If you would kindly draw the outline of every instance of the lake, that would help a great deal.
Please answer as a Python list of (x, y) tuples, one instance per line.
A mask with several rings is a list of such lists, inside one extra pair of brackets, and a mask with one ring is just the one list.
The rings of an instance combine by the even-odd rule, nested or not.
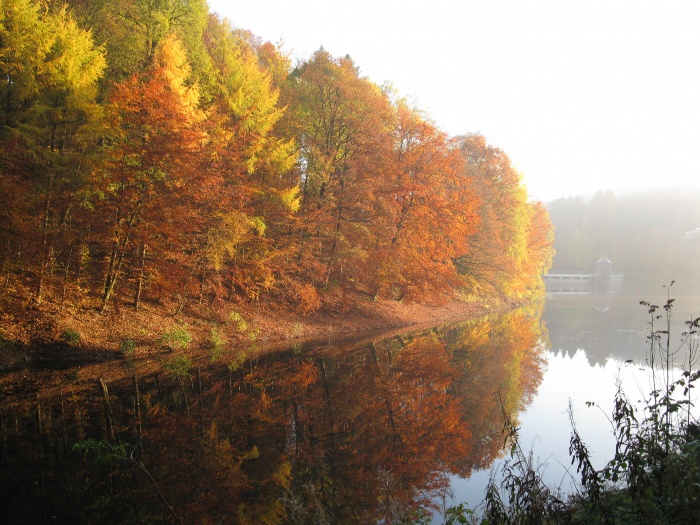
[[(474, 508), (480, 503), (487, 478), (503, 460), (503, 416), (519, 421), (521, 441), (546, 468), (546, 478), (567, 493), (575, 476), (567, 475), (570, 424), (566, 412), (570, 398), (578, 428), (600, 467), (610, 456), (613, 441), (603, 412), (609, 412), (617, 376), (623, 376), (644, 396), (649, 374), (645, 364), (647, 313), (635, 297), (549, 296), (545, 306), (537, 305), (499, 315), (408, 333), (327, 342), (263, 354), (236, 348), (186, 366), (173, 355), (162, 355), (156, 372), (139, 362), (120, 361), (120, 378), (102, 382), (81, 382), (74, 370), (27, 370), (22, 385), (4, 385), (2, 393), (0, 520), (4, 523), (155, 523), (393, 523), (410, 507), (466, 501)], [(698, 301), (680, 302), (673, 315), (680, 325)], [(585, 401), (595, 401), (603, 410), (586, 407)]]
[[(648, 307), (640, 305), (641, 300), (662, 307), (655, 314), (663, 317), (654, 321), (654, 330), (665, 329), (666, 317), (662, 308), (669, 296), (629, 296), (573, 294), (549, 294), (541, 318), (548, 334), (547, 350), (543, 354), (543, 376), (533, 400), (519, 415), (521, 445), (527, 451), (532, 451), (534, 460), (548, 486), (564, 495), (572, 493), (580, 482), (568, 453), (571, 427), (568, 409), (570, 400), (577, 429), (591, 451), (594, 466), (601, 469), (614, 455), (615, 441), (610, 421), (617, 385), (621, 384), (632, 401), (648, 399), (653, 387), (649, 363), (651, 320)], [(676, 299), (671, 316), (671, 348), (679, 350), (673, 358), (678, 365), (688, 358), (686, 337), (681, 334), (688, 330), (686, 321), (700, 317), (700, 298), (692, 296)], [(493, 474), (497, 478), (506, 458), (499, 458), (487, 469), (475, 472), (467, 479), (455, 476), (452, 480), (452, 495), (446, 503), (469, 502), (471, 507), (476, 507), (483, 498), (485, 485)], [(586, 406), (590, 401), (597, 406)]]

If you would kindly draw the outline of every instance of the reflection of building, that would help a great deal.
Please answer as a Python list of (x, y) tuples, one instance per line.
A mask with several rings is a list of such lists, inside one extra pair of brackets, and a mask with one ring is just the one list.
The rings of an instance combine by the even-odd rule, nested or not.
[(621, 294), (623, 291), (624, 274), (612, 272), (612, 262), (606, 257), (602, 257), (596, 264), (596, 268), (595, 272), (581, 272), (565, 271), (550, 273), (544, 276), (544, 280), (547, 293), (578, 293), (589, 294), (593, 293), (602, 294)]
[(694, 229), (696, 230), (689, 231), (685, 233), (685, 238), (688, 239), (700, 238), (700, 227), (698, 227)]

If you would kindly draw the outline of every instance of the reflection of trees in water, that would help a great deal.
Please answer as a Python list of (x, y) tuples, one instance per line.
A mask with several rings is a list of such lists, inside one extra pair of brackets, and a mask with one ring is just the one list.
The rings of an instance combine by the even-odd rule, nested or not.
[(500, 317), (485, 319), (478, 323), (468, 324), (456, 334), (459, 339), (453, 352), (458, 359), (455, 363), (461, 371), (455, 383), (465, 416), (469, 421), (476, 439), (466, 470), (485, 469), (497, 456), (503, 445), (503, 411), (515, 420), (519, 412), (531, 402), (542, 379), (542, 351), (547, 347), (546, 334), (541, 327), (539, 311), (518, 310)]
[(549, 332), (553, 350), (573, 354), (579, 349), (585, 349), (590, 364), (604, 364), (607, 358), (613, 355), (628, 359), (635, 352), (643, 357), (644, 329), (644, 310), (635, 302), (631, 307), (637, 306), (636, 319), (629, 315), (630, 308), (626, 304), (625, 298), (608, 296), (598, 297), (594, 295), (556, 296), (548, 299), (543, 318)]
[(88, 438), (111, 441), (114, 446), (122, 444), (149, 470), (163, 495), (185, 523), (351, 523), (390, 522), (414, 506), (428, 504), (448, 488), (449, 475), (468, 476), (472, 469), (487, 466), (502, 448), (500, 397), (507, 412), (515, 414), (530, 400), (540, 380), (540, 317), (521, 312), (344, 347), (336, 345), (309, 349), (298, 355), (279, 353), (261, 358), (232, 373), (223, 363), (197, 369), (182, 383), (161, 375), (111, 382), (107, 398), (96, 388), (79, 390), (77, 385), (66, 385), (58, 396), (39, 395), (19, 402), (5, 397), (2, 415), (3, 506), (0, 515), (6, 522), (35, 522), (53, 516), (65, 522), (149, 523), (170, 520), (170, 515), (146, 476), (132, 463), (70, 453), (73, 443)]
[[(550, 336), (552, 351), (573, 354), (579, 349), (584, 349), (589, 362), (593, 364), (604, 364), (610, 356), (621, 361), (632, 360), (638, 363), (644, 363), (648, 346), (646, 338), (649, 334), (650, 320), (646, 307), (639, 305), (641, 299), (650, 301), (658, 305), (663, 305), (666, 299), (661, 297), (574, 295), (553, 295), (547, 297), (547, 303), (542, 317)], [(685, 322), (695, 317), (700, 310), (697, 298), (682, 297), (676, 301), (672, 318), (672, 333), (677, 336), (674, 342), (681, 346), (681, 333), (687, 330)]]

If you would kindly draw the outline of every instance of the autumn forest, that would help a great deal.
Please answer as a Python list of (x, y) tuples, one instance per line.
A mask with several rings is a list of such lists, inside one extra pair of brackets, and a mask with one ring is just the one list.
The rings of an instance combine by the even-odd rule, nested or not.
[(3, 0), (0, 13), (0, 286), (17, 300), (37, 304), (88, 304), (100, 311), (176, 298), (181, 309), (191, 302), (215, 305), (230, 301), (275, 303), (305, 316), (323, 308), (329, 298), (352, 292), (369, 298), (434, 303), (451, 299), (458, 295), (528, 297), (542, 290), (541, 275), (551, 262), (552, 230), (543, 205), (529, 201), (520, 177), (505, 154), (476, 133), (452, 138), (392, 89), (369, 81), (350, 57), (334, 57), (321, 48), (307, 60), (294, 64), (283, 48), (261, 40), (209, 11), (206, 1), (98, 0), (47, 1)]
[(501, 413), (516, 415), (530, 401), (542, 377), (540, 347), (546, 335), (537, 312), (525, 305), (544, 294), (543, 276), (553, 261), (553, 229), (543, 204), (530, 201), (521, 176), (505, 154), (479, 134), (449, 135), (391, 86), (374, 84), (349, 57), (334, 57), (321, 47), (304, 60), (213, 13), (203, 0), (0, 0), (0, 473), (0, 522), (208, 523), (388, 523), (430, 508), (449, 491), (450, 476), (465, 476), (489, 464), (501, 451)]

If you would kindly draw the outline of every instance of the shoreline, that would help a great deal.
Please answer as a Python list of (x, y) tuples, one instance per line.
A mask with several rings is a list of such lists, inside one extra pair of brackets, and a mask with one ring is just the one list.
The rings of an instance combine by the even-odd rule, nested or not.
[[(0, 313), (0, 344), (0, 390), (25, 392), (60, 386), (69, 375), (73, 383), (93, 383), (98, 377), (110, 381), (117, 380), (137, 373), (141, 376), (162, 371), (163, 364), (179, 356), (185, 356), (194, 363), (211, 362), (214, 350), (213, 333), (218, 334), (228, 357), (238, 354), (251, 358), (302, 345), (351, 339), (371, 338), (398, 332), (423, 329), (477, 318), (490, 314), (502, 312), (524, 305), (526, 301), (489, 298), (469, 302), (456, 300), (440, 305), (405, 304), (392, 301), (369, 301), (357, 296), (344, 303), (342, 308), (328, 309), (306, 317), (266, 304), (240, 304), (233, 308), (189, 307), (176, 316), (169, 315), (164, 305), (150, 304), (138, 310), (125, 307), (100, 315), (95, 308), (86, 307), (66, 309), (61, 316), (51, 312), (52, 305), (24, 309), (11, 315), (6, 308)], [(193, 341), (185, 348), (172, 348), (162, 343), (162, 333), (179, 328), (185, 328)], [(67, 342), (61, 339), (69, 331), (79, 337), (79, 341)], [(245, 325), (245, 329), (230, 320), (233, 311)], [(128, 354), (123, 351), (125, 340), (131, 341), (132, 349)]]

